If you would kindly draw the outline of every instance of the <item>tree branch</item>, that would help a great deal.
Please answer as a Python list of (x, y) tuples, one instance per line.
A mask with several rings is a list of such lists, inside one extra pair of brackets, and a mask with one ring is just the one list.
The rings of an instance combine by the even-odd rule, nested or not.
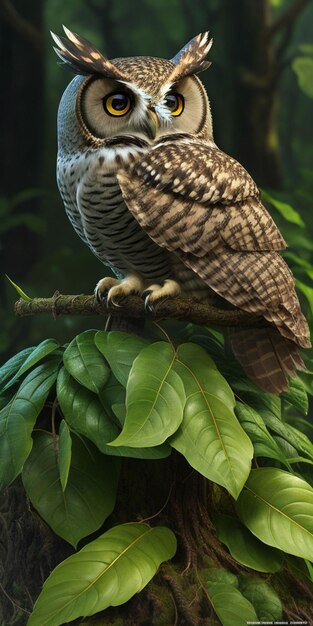
[(295, 0), (276, 21), (272, 25), (268, 30), (268, 39), (271, 41), (276, 34), (282, 32), (282, 34), (275, 51), (276, 66), (273, 73), (273, 86), (279, 80), (280, 76), (284, 70), (290, 63), (290, 58), (285, 60), (284, 55), (292, 37), (296, 20), (311, 0)]
[[(138, 296), (129, 296), (120, 301), (120, 305), (107, 308), (97, 303), (94, 295), (62, 295), (57, 291), (52, 298), (36, 298), (30, 301), (19, 299), (15, 304), (15, 313), (19, 316), (29, 316), (46, 313), (50, 314), (55, 317), (59, 315), (99, 315), (117, 317), (143, 318), (147, 317), (142, 299)], [(226, 327), (236, 326), (243, 327), (257, 327), (266, 323), (264, 319), (238, 309), (232, 310), (226, 310), (218, 309), (210, 305), (196, 302), (182, 298), (174, 298), (160, 302), (156, 307), (155, 319), (168, 318), (186, 321), (201, 325), (211, 324)]]
[(291, 6), (287, 8), (285, 12), (274, 22), (269, 31), (269, 36), (272, 37), (279, 31), (285, 28), (288, 29), (293, 25), (297, 18), (306, 6), (312, 0), (295, 0)]
[(37, 50), (41, 49), (43, 44), (43, 40), (40, 31), (34, 26), (18, 12), (10, 0), (0, 0), (0, 14), (11, 27), (24, 38), (28, 40)]

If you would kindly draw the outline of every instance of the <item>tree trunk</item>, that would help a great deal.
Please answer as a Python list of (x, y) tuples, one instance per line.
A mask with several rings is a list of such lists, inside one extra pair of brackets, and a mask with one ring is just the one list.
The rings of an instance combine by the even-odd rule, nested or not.
[(229, 70), (229, 76), (234, 91), (232, 101), (233, 108), (232, 115), (234, 122), (231, 142), (233, 146), (232, 154), (244, 165), (255, 179), (259, 185), (274, 188), (281, 184), (281, 160), (278, 141), (276, 116), (278, 95), (277, 90), (277, 84), (279, 73), (277, 51), (269, 36), (271, 24), (271, 9), (269, 0), (259, 0), (253, 3), (249, 0), (239, 0), (235, 3), (230, 3), (225, 0), (224, 5), (226, 32), (225, 41), (229, 42), (232, 61)]
[[(110, 526), (131, 521), (146, 521), (152, 525), (165, 525), (172, 529), (178, 539), (178, 552), (173, 562), (163, 564), (155, 577), (142, 592), (120, 607), (112, 607), (92, 618), (70, 622), (74, 624), (96, 626), (171, 626), (218, 626), (219, 622), (201, 585), (201, 569), (205, 567), (224, 568), (235, 574), (255, 575), (268, 581), (269, 576), (253, 572), (239, 565), (230, 555), (216, 537), (214, 522), (219, 512), (233, 512), (233, 501), (225, 491), (207, 480), (192, 469), (180, 455), (173, 451), (172, 457), (152, 462), (125, 458), (121, 475), (118, 499), (114, 513), (104, 526), (102, 533)], [(2, 575), (5, 598), (2, 604), (2, 626), (24, 626), (33, 604), (49, 571), (74, 551), (70, 546), (54, 535), (26, 501), (19, 481), (7, 491), (2, 503), (1, 534), (3, 540)], [(313, 589), (295, 577), (286, 569), (271, 577), (270, 581), (283, 599), (286, 619), (310, 621), (313, 617)]]
[[(2, 87), (0, 91), (0, 106), (3, 123), (0, 136), (0, 152), (2, 156), (0, 175), (0, 196), (11, 199), (23, 190), (41, 188), (41, 174), (43, 143), (44, 97), (44, 57), (41, 38), (43, 6), (42, 0), (34, 0), (30, 3), (26, 3), (22, 0), (15, 0), (14, 7), (9, 0), (0, 0), (0, 53), (2, 73)], [(37, 257), (37, 246), (38, 236), (24, 226), (19, 226), (18, 229), (8, 231), (2, 238), (1, 261), (2, 273), (7, 272), (18, 280), (25, 277), (25, 273)], [(23, 203), (18, 211), (25, 211), (35, 213), (39, 211), (39, 202), (35, 199)], [(27, 20), (22, 16), (27, 14)]]

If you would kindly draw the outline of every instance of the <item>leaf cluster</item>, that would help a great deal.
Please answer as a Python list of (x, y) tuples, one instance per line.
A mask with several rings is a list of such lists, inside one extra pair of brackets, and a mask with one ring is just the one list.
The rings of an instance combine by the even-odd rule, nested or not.
[[(75, 547), (83, 540), (83, 547), (59, 565), (47, 579), (28, 622), (30, 626), (57, 626), (125, 602), (149, 582), (163, 562), (174, 557), (177, 539), (169, 527), (127, 521), (103, 531), (103, 525), (115, 508), (122, 457), (152, 460), (168, 458), (175, 450), (185, 458), (192, 468), (229, 495), (230, 510), (215, 519), (218, 538), (226, 546), (234, 560), (255, 572), (272, 574), (280, 570), (292, 555), (302, 563), (309, 579), (311, 568), (304, 564), (313, 560), (313, 443), (297, 425), (312, 428), (306, 417), (312, 385), (299, 379), (291, 381), (289, 391), (279, 398), (262, 392), (240, 372), (238, 366), (225, 356), (223, 342), (219, 332), (190, 325), (175, 327), (173, 340), (161, 326), (141, 338), (126, 333), (89, 330), (75, 337), (69, 345), (61, 346), (51, 338), (16, 355), (0, 368), (0, 484), (3, 489), (20, 475), (31, 503), (56, 534)], [(256, 620), (280, 619), (283, 611), (275, 590), (262, 579), (236, 577), (226, 570), (211, 568), (199, 571), (199, 583), (223, 626)]]

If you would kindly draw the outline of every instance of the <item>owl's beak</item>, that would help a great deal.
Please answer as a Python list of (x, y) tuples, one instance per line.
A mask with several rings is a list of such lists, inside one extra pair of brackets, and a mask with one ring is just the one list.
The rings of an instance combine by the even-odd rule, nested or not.
[(155, 139), (159, 126), (159, 119), (154, 109), (153, 108), (149, 108), (145, 126), (145, 129), (147, 134), (150, 139)]

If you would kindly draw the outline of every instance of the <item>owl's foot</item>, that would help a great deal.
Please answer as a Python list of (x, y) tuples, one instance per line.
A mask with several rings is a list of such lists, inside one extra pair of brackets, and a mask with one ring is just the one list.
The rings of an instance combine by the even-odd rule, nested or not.
[(167, 279), (162, 286), (158, 284), (154, 284), (145, 289), (142, 295), (145, 301), (144, 305), (145, 311), (148, 315), (155, 315), (157, 306), (160, 302), (169, 298), (173, 298), (181, 294), (181, 289), (178, 283), (171, 279)]
[(97, 300), (100, 304), (112, 305), (118, 307), (122, 306), (116, 301), (131, 294), (140, 294), (143, 289), (143, 283), (139, 276), (135, 275), (128, 275), (124, 280), (119, 280), (112, 277), (105, 277), (98, 282), (95, 289), (95, 293)]

